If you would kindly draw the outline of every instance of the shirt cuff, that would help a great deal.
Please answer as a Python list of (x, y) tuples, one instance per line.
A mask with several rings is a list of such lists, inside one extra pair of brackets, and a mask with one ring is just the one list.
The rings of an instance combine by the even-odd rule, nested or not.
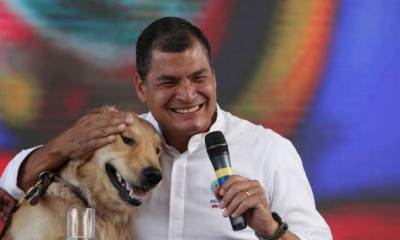
[(19, 169), (23, 161), (35, 150), (42, 146), (38, 146), (29, 149), (23, 150), (16, 155), (9, 163), (3, 173), (0, 180), (0, 187), (11, 195), (15, 199), (19, 199), (23, 196), (24, 192), (24, 191), (17, 186), (17, 182)]

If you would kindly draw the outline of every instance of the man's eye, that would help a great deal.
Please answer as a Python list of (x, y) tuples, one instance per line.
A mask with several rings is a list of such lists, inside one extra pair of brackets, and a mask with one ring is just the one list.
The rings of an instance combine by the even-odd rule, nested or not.
[(171, 81), (164, 81), (159, 83), (158, 82), (157, 87), (173, 87), (175, 84), (175, 82)]
[(207, 77), (203, 75), (199, 75), (199, 76), (194, 77), (194, 81), (201, 81), (205, 79)]
[(121, 135), (121, 137), (124, 143), (128, 145), (133, 145), (135, 142), (136, 141), (132, 138)]
[(174, 86), (176, 82), (172, 81), (166, 81), (162, 83), (164, 84), (162, 85), (167, 86)]

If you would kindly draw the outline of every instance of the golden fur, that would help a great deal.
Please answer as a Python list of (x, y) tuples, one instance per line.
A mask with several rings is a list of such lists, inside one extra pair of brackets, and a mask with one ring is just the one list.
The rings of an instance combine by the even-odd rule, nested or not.
[[(89, 161), (78, 159), (71, 160), (58, 174), (63, 179), (77, 186), (81, 189), (88, 200), (89, 206), (96, 209), (96, 240), (130, 240), (131, 219), (136, 208), (121, 200), (116, 189), (110, 181), (105, 170), (105, 163), (111, 163), (123, 178), (133, 183), (139, 183), (139, 177), (143, 169), (150, 166), (160, 170), (160, 156), (161, 140), (152, 126), (135, 115), (133, 124), (124, 130), (123, 135), (135, 139), (135, 144), (128, 146), (118, 134), (116, 141), (96, 151)], [(14, 214), (10, 226), (4, 240), (64, 240), (65, 228), (65, 212), (68, 207), (84, 207), (83, 203), (70, 189), (60, 182), (53, 182), (44, 196), (36, 206), (31, 206), (25, 201)], [(107, 108), (102, 112), (111, 110)]]

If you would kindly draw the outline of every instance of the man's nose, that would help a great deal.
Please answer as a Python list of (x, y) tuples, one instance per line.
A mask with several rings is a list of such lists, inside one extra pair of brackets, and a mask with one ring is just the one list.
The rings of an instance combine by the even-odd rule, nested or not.
[(186, 79), (182, 81), (181, 81), (178, 87), (176, 95), (176, 98), (182, 101), (187, 102), (194, 100), (197, 94), (195, 83), (187, 79)]

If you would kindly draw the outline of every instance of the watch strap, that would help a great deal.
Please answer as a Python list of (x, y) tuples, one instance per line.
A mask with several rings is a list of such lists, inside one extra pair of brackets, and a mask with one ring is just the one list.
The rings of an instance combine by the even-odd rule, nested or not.
[(272, 216), (275, 221), (279, 224), (278, 228), (272, 236), (261, 236), (256, 233), (257, 238), (260, 240), (277, 240), (281, 237), (282, 237), (284, 233), (288, 230), (288, 226), (287, 223), (283, 222), (282, 218), (275, 212), (272, 212)]

